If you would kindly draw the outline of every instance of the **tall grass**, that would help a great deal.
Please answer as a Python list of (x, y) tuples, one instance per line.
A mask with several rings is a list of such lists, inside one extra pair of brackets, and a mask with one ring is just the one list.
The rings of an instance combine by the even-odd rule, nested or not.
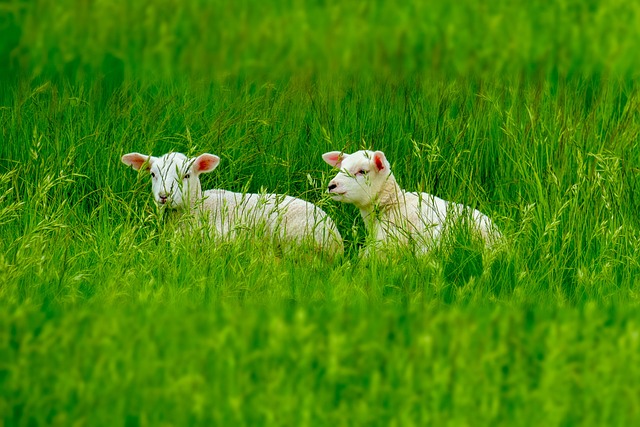
[(366, 76), (377, 75), (393, 76), (409, 74), (444, 76), (468, 75), (489, 77), (515, 75), (534, 77), (615, 74), (629, 77), (637, 76), (638, 62), (636, 52), (640, 37), (640, 5), (621, 0), (533, 2), (527, 1), (463, 1), (455, 4), (442, 0), (426, 2), (294, 1), (265, 2), (250, 0), (236, 2), (163, 0), (151, 3), (137, 1), (125, 3), (112, 1), (88, 2), (74, 0), (52, 1), (12, 0), (4, 3), (0, 30), (4, 36), (0, 49), (0, 60), (8, 74), (27, 71), (37, 76), (61, 73), (82, 78), (103, 74), (117, 80), (129, 78), (179, 78), (186, 76), (213, 79), (257, 77), (264, 79), (277, 79), (299, 73)]
[[(2, 8), (0, 31), (0, 417), (6, 425), (325, 425), (329, 424), (474, 425), (632, 425), (637, 423), (639, 231), (638, 173), (639, 93), (635, 83), (638, 7), (630, 2), (474, 3), (236, 2), (88, 2), (8, 1)], [(223, 158), (220, 166), (202, 179), (204, 188), (288, 193), (321, 205), (336, 221), (347, 245), (344, 258), (330, 261), (305, 253), (287, 253), (247, 235), (232, 243), (182, 237), (169, 230), (151, 200), (148, 176), (125, 167), (118, 158), (131, 150), (158, 155), (171, 150), (194, 154), (208, 151)], [(401, 186), (477, 207), (495, 220), (505, 236), (505, 249), (488, 257), (459, 235), (423, 260), (407, 254), (386, 259), (360, 259), (365, 229), (355, 208), (329, 201), (324, 190), (333, 173), (320, 157), (324, 151), (383, 149)]]
[(141, 304), (133, 308), (86, 307), (66, 315), (11, 309), (12, 322), (1, 325), (9, 330), (10, 349), (5, 357), (14, 360), (2, 390), (13, 420), (21, 424), (155, 425), (160, 424), (309, 425), (348, 424), (447, 424), (500, 425), (627, 424), (638, 417), (633, 397), (638, 361), (637, 318), (628, 311), (575, 310), (555, 311), (497, 309), (468, 311), (457, 308), (404, 313), (386, 309), (373, 316), (365, 307), (340, 310), (327, 306), (269, 310), (251, 305), (240, 312), (236, 305), (220, 305), (210, 311), (181, 308), (162, 309), (155, 305)]

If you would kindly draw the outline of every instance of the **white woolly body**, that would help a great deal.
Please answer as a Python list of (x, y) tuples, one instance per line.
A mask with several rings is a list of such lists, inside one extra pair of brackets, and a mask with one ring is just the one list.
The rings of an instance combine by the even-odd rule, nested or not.
[(425, 252), (434, 247), (441, 237), (447, 225), (467, 221), (471, 228), (477, 231), (489, 245), (495, 242), (500, 236), (491, 219), (479, 211), (463, 205), (450, 202), (427, 193), (408, 192), (400, 188), (390, 170), (390, 165), (383, 152), (363, 150), (350, 154), (335, 152), (326, 153), (323, 157), (326, 162), (341, 169), (329, 184), (329, 192), (334, 200), (353, 204), (360, 209), (361, 214), (370, 237), (376, 246), (387, 246), (391, 244), (414, 245), (416, 252)]
[(187, 213), (197, 219), (206, 219), (217, 238), (236, 238), (240, 233), (263, 232), (265, 236), (298, 243), (308, 243), (333, 254), (342, 254), (343, 249), (342, 239), (332, 219), (321, 209), (313, 204), (298, 198), (285, 195), (240, 193), (217, 189), (202, 191), (198, 175), (214, 170), (219, 163), (219, 157), (209, 154), (204, 154), (195, 158), (190, 158), (180, 153), (169, 153), (159, 157), (131, 153), (123, 156), (122, 161), (136, 169), (146, 166), (152, 177), (152, 190), (156, 204), (179, 213)]
[(323, 210), (311, 203), (288, 195), (272, 194), (239, 193), (217, 189), (204, 191), (202, 201), (197, 207), (199, 213), (208, 216), (209, 221), (213, 224), (219, 236), (234, 238), (240, 233), (250, 230), (263, 230), (269, 236), (302, 243), (309, 240), (316, 243), (320, 247), (341, 254), (343, 250), (342, 238), (333, 221)]

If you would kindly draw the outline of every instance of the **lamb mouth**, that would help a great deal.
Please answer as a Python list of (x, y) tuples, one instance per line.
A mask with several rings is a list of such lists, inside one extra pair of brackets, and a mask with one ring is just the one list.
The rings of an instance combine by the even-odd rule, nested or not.
[(156, 198), (156, 202), (159, 207), (166, 209), (173, 209), (178, 208), (176, 204), (173, 200), (169, 199), (161, 200), (163, 199), (157, 200)]

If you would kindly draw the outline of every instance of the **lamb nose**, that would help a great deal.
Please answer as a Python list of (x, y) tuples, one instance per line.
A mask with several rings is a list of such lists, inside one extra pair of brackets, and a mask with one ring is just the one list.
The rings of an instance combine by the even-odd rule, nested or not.
[(329, 192), (330, 191), (334, 190), (337, 186), (338, 185), (334, 183), (330, 183), (328, 187)]

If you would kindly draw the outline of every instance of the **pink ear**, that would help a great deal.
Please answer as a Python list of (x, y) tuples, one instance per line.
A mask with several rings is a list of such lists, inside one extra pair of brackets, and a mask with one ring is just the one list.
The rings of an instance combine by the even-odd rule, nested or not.
[(388, 166), (388, 162), (383, 152), (381, 151), (376, 151), (373, 156), (373, 160), (374, 164), (378, 171), (380, 171), (384, 169), (384, 168)]
[(121, 159), (123, 163), (132, 167), (136, 170), (140, 170), (145, 163), (148, 162), (147, 171), (155, 159), (154, 157), (145, 155), (139, 153), (131, 153), (123, 155)]
[(198, 173), (205, 173), (213, 171), (218, 165), (221, 159), (218, 156), (206, 153), (197, 157), (194, 162), (193, 167), (194, 172)]
[(349, 156), (347, 154), (337, 151), (331, 151), (333, 152), (328, 152), (322, 155), (323, 160), (330, 165), (334, 167), (338, 168), (340, 167), (342, 162), (346, 156)]

